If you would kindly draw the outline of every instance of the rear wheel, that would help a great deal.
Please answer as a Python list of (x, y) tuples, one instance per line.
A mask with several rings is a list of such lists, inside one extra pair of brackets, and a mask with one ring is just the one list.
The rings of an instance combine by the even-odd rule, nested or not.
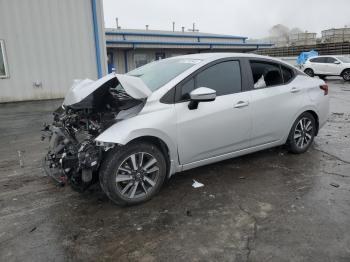
[(310, 68), (308, 68), (304, 70), (304, 74), (305, 73), (311, 77), (314, 77), (314, 71)]
[(296, 154), (300, 154), (306, 152), (311, 145), (313, 141), (315, 136), (316, 130), (315, 120), (311, 113), (306, 112), (301, 115), (298, 118), (294, 123), (291, 130), (289, 134), (288, 141), (289, 151)]
[(350, 81), (350, 69), (346, 69), (342, 74), (343, 79), (346, 81)]
[(101, 187), (112, 201), (119, 205), (130, 205), (142, 203), (152, 198), (159, 190), (164, 182), (166, 175), (166, 161), (160, 149), (149, 143), (130, 144), (110, 151), (100, 170), (100, 179)]

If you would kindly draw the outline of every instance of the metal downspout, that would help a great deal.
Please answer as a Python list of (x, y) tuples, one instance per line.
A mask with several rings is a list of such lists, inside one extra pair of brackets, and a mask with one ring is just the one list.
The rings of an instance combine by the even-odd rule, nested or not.
[(97, 66), (97, 75), (99, 79), (100, 77), (101, 79), (102, 75), (101, 54), (99, 37), (99, 33), (97, 17), (97, 13), (96, 0), (91, 0), (92, 13), (93, 23), (94, 36), (95, 46), (95, 51)]

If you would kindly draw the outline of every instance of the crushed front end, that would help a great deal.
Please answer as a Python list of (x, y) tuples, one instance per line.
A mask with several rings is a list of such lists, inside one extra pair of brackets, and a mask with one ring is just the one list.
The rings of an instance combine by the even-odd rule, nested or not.
[[(45, 157), (44, 162), (44, 168), (47, 174), (53, 178), (61, 185), (70, 184), (76, 189), (83, 190), (94, 183), (98, 181), (98, 172), (107, 150), (114, 146), (113, 144), (109, 145), (96, 145), (95, 138), (112, 125), (136, 114), (141, 111), (146, 99), (136, 99), (127, 94), (116, 77), (111, 77), (104, 82), (90, 93), (79, 97), (82, 92), (77, 86), (73, 86), (61, 107), (56, 110), (53, 114), (54, 118), (52, 124), (44, 125), (43, 134), (42, 139), (49, 138), (49, 143), (48, 152)], [(94, 81), (81, 81), (79, 84), (85, 88), (94, 84)]]

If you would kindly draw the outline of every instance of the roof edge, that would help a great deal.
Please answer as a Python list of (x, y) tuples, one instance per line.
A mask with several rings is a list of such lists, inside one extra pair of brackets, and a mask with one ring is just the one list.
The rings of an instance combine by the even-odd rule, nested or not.
[(190, 34), (186, 33), (187, 34), (175, 33), (176, 34), (168, 33), (155, 33), (139, 32), (135, 32), (115, 31), (105, 31), (106, 36), (107, 35), (117, 35), (144, 36), (149, 36), (168, 37), (179, 37), (198, 38), (203, 38), (222, 39), (240, 39), (245, 40), (249, 38), (247, 37), (242, 36), (220, 35), (205, 35), (197, 34), (199, 35), (194, 34)]

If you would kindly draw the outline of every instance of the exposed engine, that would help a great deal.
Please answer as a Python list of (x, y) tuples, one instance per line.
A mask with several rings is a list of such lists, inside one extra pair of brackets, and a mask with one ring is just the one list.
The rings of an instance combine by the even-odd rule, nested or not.
[(94, 139), (106, 129), (118, 121), (140, 111), (144, 105), (144, 101), (135, 99), (129, 96), (118, 82), (117, 78), (112, 78), (78, 103), (67, 105), (63, 105), (53, 113), (54, 117), (52, 124), (44, 126), (43, 135), (44, 140), (47, 136), (50, 140), (48, 153), (45, 158), (45, 171), (61, 185), (68, 183), (72, 184), (76, 189), (84, 189), (98, 180), (98, 171), (107, 148), (96, 145)]

